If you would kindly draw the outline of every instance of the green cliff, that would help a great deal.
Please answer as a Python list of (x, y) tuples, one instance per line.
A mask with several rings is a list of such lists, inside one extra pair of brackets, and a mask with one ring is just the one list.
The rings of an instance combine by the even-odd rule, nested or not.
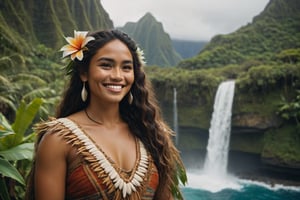
[(234, 33), (225, 35), (218, 35), (213, 38), (198, 55), (190, 59), (182, 61), (178, 66), (190, 69), (217, 67), (221, 67), (230, 64), (240, 64), (251, 61), (256, 61), (271, 62), (282, 51), (288, 49), (299, 49), (300, 45), (300, 35), (299, 31), (300, 23), (300, 3), (296, 0), (270, 0), (270, 1), (262, 13), (254, 18), (252, 22), (242, 27)]
[(62, 0), (58, 1), (50, 0), (28, 0), (24, 1), (14, 0), (0, 0), (0, 68), (1, 72), (0, 77), (0, 111), (12, 120), (14, 118), (15, 110), (21, 99), (28, 101), (37, 96), (49, 99), (48, 105), (45, 106), (43, 112), (53, 114), (53, 108), (55, 103), (59, 99), (60, 93), (56, 92), (62, 90), (64, 83), (62, 65), (60, 59), (62, 55), (58, 51), (66, 42), (63, 36), (73, 36), (73, 30), (79, 30), (83, 31), (112, 28), (113, 24), (107, 13), (98, 0)]
[(68, 35), (72, 35), (74, 30), (92, 30), (104, 28), (112, 28), (113, 24), (108, 15), (101, 5), (98, 0), (91, 0), (87, 1), (81, 0), (76, 1), (72, 0), (63, 0), (59, 1), (47, 0), (42, 1), (38, 0), (29, 0), (25, 1), (11, 0), (3, 0), (0, 4), (0, 13), (1, 49), (10, 47), (14, 50), (17, 49), (22, 52), (27, 52), (29, 47), (35, 44), (41, 43), (52, 48), (59, 48), (63, 43), (64, 38), (61, 36)]
[(133, 38), (134, 38), (144, 51), (147, 63), (147, 65), (169, 66), (173, 66), (181, 60), (181, 56), (177, 53), (173, 46), (172, 41), (169, 35), (163, 30), (163, 25), (159, 22), (149, 13), (148, 13), (140, 19), (137, 23), (130, 22), (126, 23), (124, 27), (120, 28), (122, 30), (127, 33)]

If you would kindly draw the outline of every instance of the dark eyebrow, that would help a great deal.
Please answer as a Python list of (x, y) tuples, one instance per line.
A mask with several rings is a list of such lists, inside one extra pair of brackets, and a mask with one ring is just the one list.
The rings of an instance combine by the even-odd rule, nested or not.
[(123, 60), (123, 64), (133, 64), (133, 61), (129, 60), (125, 60), (124, 62)]
[[(102, 61), (113, 62), (114, 64), (115, 61), (113, 59), (105, 57), (102, 57), (98, 59), (97, 62)], [(133, 64), (133, 61), (129, 60), (125, 60), (124, 62), (123, 60), (123, 64)]]
[(102, 57), (98, 59), (97, 62), (102, 61), (114, 62), (114, 60), (110, 58)]

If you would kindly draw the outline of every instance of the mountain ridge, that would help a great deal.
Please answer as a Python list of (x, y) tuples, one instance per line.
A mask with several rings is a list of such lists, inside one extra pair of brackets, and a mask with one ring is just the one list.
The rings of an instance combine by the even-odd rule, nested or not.
[(133, 38), (140, 46), (144, 50), (146, 58), (147, 65), (172, 66), (176, 64), (183, 58), (177, 53), (172, 44), (172, 41), (169, 35), (164, 30), (162, 22), (158, 22), (152, 14), (148, 12), (141, 18), (136, 22), (130, 22), (126, 23), (123, 27), (119, 27), (119, 29), (125, 32)]
[(240, 64), (252, 60), (267, 62), (273, 61), (280, 52), (287, 49), (295, 49), (300, 48), (300, 4), (295, 0), (270, 0), (270, 1), (262, 12), (253, 18), (252, 22), (246, 25), (241, 27), (236, 31), (232, 33), (223, 35), (217, 35), (211, 39), (202, 51), (193, 58), (184, 60), (178, 64), (178, 67), (190, 69), (220, 67), (231, 64)]
[(10, 51), (12, 53), (15, 51), (25, 53), (29, 51), (37, 44), (41, 43), (48, 47), (56, 49), (62, 46), (65, 41), (63, 37), (65, 35), (73, 35), (73, 30), (94, 30), (102, 28), (113, 28), (113, 23), (99, 1), (95, 0), (86, 1), (82, 0), (75, 1), (71, 0), (66, 0), (56, 1), (46, 0), (42, 1), (38, 0), (27, 0), (26, 3), (22, 1), (18, 1), (2, 0), (0, 3), (0, 36), (1, 40), (0, 49), (0, 54)]

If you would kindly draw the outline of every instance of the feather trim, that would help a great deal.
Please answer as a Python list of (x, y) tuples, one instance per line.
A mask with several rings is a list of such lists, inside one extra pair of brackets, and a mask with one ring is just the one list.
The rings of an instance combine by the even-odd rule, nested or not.
[[(139, 153), (140, 157), (138, 162), (132, 175), (127, 179), (121, 176), (112, 164), (108, 160), (105, 155), (83, 131), (72, 121), (66, 118), (60, 118), (55, 120), (40, 124), (37, 129), (41, 133), (47, 130), (55, 129), (56, 133), (62, 136), (66, 139), (67, 143), (77, 148), (79, 154), (81, 154), (87, 162), (89, 162), (92, 169), (108, 188), (108, 194), (116, 193), (115, 195), (116, 199), (137, 199), (140, 195), (137, 193), (142, 191), (143, 189), (144, 183), (143, 183), (146, 178), (149, 167), (149, 160), (147, 152), (142, 142), (139, 140)], [(57, 125), (61, 124), (65, 127), (58, 128)]]

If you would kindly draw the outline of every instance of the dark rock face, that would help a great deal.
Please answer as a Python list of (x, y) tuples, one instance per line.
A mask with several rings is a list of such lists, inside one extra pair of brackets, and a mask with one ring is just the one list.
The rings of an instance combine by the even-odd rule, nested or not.
[(243, 127), (247, 127), (251, 128), (264, 130), (269, 128), (278, 127), (281, 123), (280, 119), (276, 116), (267, 117), (265, 116), (261, 116), (260, 114), (252, 113), (240, 113), (232, 117), (232, 124), (235, 126)]
[(299, 170), (299, 174), (300, 172), (300, 163), (299, 161), (287, 160), (289, 161), (284, 161), (281, 159), (279, 159), (275, 157), (268, 157), (264, 156), (263, 158), (262, 156), (262, 162), (267, 165), (272, 166), (280, 167), (281, 168), (285, 168), (287, 167), (292, 170), (295, 169), (295, 170)]
[[(228, 165), (227, 169), (229, 173), (240, 178), (254, 180), (262, 181), (271, 184), (278, 183), (286, 185), (293, 185), (300, 186), (300, 168), (292, 168), (285, 166), (278, 166), (277, 163), (271, 164), (271, 165), (264, 162), (264, 161), (259, 154), (242, 152), (238, 151), (229, 151)], [(181, 155), (183, 159), (185, 166), (188, 170), (201, 170), (205, 161), (206, 150), (197, 150), (181, 150)]]
[[(249, 121), (244, 113), (240, 124), (235, 117), (235, 125), (238, 124), (241, 126), (233, 126), (231, 133), (230, 149), (228, 161), (228, 172), (242, 178), (257, 180), (272, 183), (277, 183), (279, 182), (288, 185), (300, 185), (300, 164), (298, 161), (288, 160), (284, 161), (274, 156), (267, 157), (263, 154), (264, 146), (264, 138), (267, 130), (277, 125), (271, 120), (251, 114), (249, 116)], [(180, 127), (180, 136), (179, 147), (185, 166), (189, 169), (201, 170), (205, 161), (206, 149), (207, 143), (209, 136), (209, 131), (204, 129), (188, 127)]]

